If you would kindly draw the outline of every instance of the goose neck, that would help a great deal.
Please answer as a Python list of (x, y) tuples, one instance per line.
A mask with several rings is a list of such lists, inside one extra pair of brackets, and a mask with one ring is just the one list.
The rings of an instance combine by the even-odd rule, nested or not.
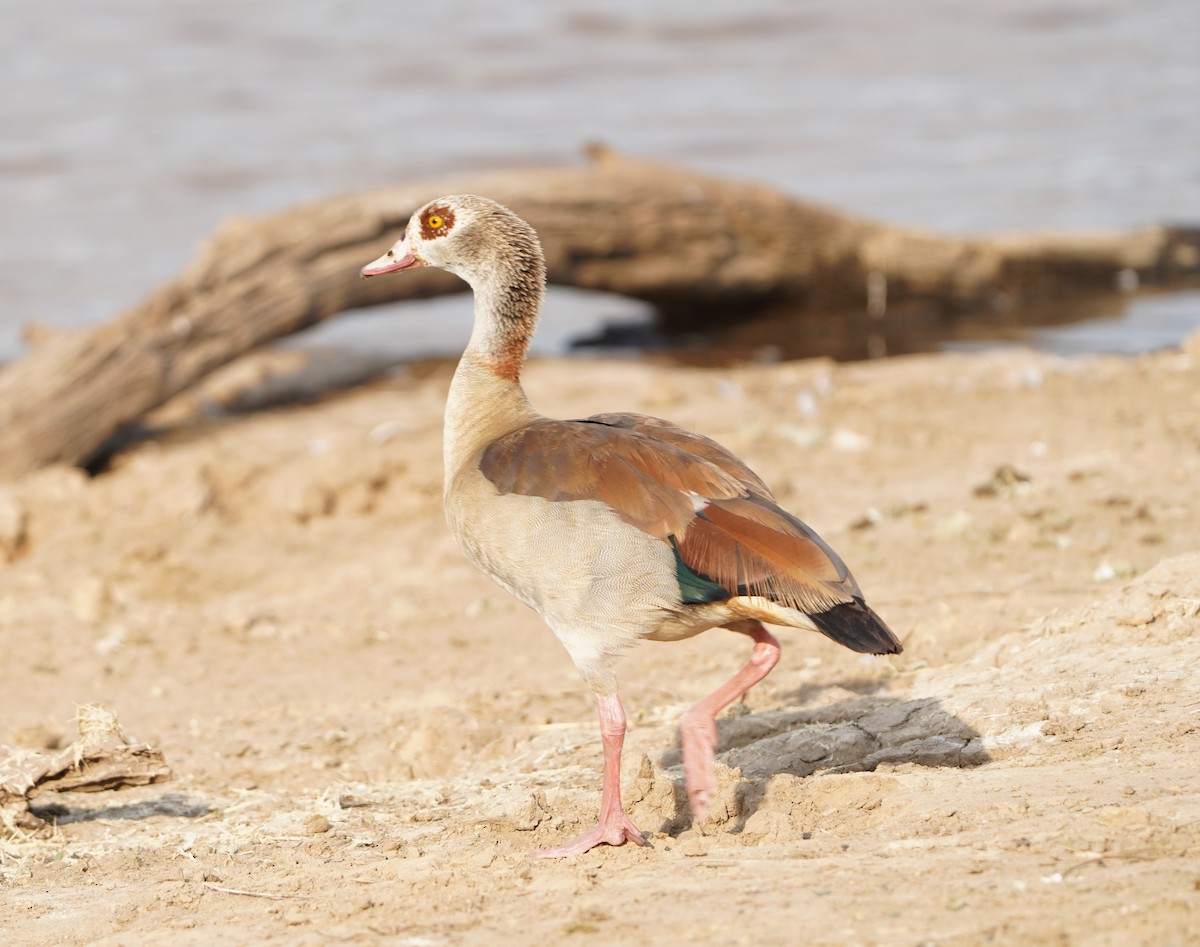
[(538, 319), (544, 293), (545, 269), (539, 247), (535, 244), (531, 247), (509, 247), (480, 272), (465, 275), (474, 292), (474, 321), (471, 338), (465, 354), (503, 379), (517, 383)]
[(497, 374), (494, 365), (469, 348), (464, 354), (455, 372), (447, 398), (444, 423), (444, 469), (447, 488), (458, 472), (492, 441), (524, 426), (540, 416), (531, 406), (518, 380)]

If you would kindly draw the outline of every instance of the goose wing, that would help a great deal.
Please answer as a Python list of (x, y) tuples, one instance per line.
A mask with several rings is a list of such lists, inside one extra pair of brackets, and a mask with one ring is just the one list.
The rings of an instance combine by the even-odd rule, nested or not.
[(807, 614), (824, 633), (856, 650), (886, 653), (899, 651), (899, 642), (864, 603), (857, 583), (839, 556), (807, 525), (778, 506), (764, 482), (743, 463), (716, 442), (655, 418), (629, 414), (605, 414), (579, 421), (539, 420), (496, 440), (481, 454), (480, 469), (499, 492), (541, 497), (552, 502), (600, 501), (625, 521), (672, 546), (675, 553), (681, 598), (684, 603), (716, 602), (739, 596), (757, 596)]

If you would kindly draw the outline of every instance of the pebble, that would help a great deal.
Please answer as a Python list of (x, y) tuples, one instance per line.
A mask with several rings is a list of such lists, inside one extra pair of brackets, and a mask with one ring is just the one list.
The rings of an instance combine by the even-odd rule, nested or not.
[(686, 857), (704, 857), (707, 853), (707, 847), (700, 838), (690, 838), (681, 842), (677, 849), (678, 853)]
[(102, 578), (95, 575), (82, 580), (71, 589), (70, 599), (73, 612), (80, 621), (92, 624), (98, 623), (106, 617), (112, 604), (111, 590)]
[(839, 428), (834, 431), (830, 443), (835, 450), (846, 452), (863, 452), (871, 449), (873, 442), (872, 438), (846, 428)]

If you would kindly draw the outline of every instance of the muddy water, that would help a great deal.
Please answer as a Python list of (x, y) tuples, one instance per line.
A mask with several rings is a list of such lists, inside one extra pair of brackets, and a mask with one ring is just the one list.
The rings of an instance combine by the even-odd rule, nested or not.
[[(793, 193), (875, 217), (958, 232), (1133, 225), (1155, 220), (1200, 221), (1200, 14), (1194, 0), (1004, 0), (970, 6), (942, 0), (811, 0), (807, 2), (667, 0), (647, 11), (635, 0), (406, 3), (256, 0), (137, 0), (73, 6), (70, 16), (48, 16), (42, 2), (12, 0), (5, 4), (4, 133), (0, 141), (0, 360), (20, 352), (19, 327), (30, 320), (75, 327), (105, 320), (181, 269), (205, 235), (228, 216), (264, 213), (304, 199), (455, 170), (575, 159), (584, 140), (600, 139), (626, 151), (774, 184)], [(628, 301), (557, 292), (542, 346), (557, 349), (603, 322), (645, 319)], [(407, 351), (452, 350), (461, 344), (462, 300), (404, 314)], [(398, 345), (392, 317), (348, 323), (317, 339)], [(1135, 310), (1119, 327), (1119, 349), (1159, 345), (1161, 326)], [(1195, 296), (1183, 296), (1172, 325), (1185, 330), (1200, 321)]]

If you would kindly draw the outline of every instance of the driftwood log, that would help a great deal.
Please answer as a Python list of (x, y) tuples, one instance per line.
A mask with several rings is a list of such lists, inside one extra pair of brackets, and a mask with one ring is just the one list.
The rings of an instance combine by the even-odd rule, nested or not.
[(458, 280), (435, 269), (413, 272), (402, 279), (361, 281), (357, 270), (389, 244), (417, 206), (443, 193), (480, 192), (510, 206), (537, 228), (546, 249), (550, 282), (623, 294), (650, 302), (667, 328), (695, 328), (780, 310), (839, 314), (856, 308), (878, 318), (908, 298), (935, 298), (956, 311), (985, 307), (1001, 296), (1016, 301), (1112, 285), (1118, 273), (1146, 285), (1200, 271), (1195, 235), (1158, 226), (1114, 234), (970, 239), (938, 236), (858, 219), (788, 197), (768, 187), (729, 181), (625, 158), (597, 149), (586, 166), (519, 170), (433, 181), (327, 199), (257, 219), (234, 219), (220, 228), (181, 275), (111, 322), (94, 329), (48, 336), (0, 373), (0, 480), (53, 462), (84, 463), (114, 434), (220, 366), (259, 345), (314, 325), (344, 310), (462, 290)]

